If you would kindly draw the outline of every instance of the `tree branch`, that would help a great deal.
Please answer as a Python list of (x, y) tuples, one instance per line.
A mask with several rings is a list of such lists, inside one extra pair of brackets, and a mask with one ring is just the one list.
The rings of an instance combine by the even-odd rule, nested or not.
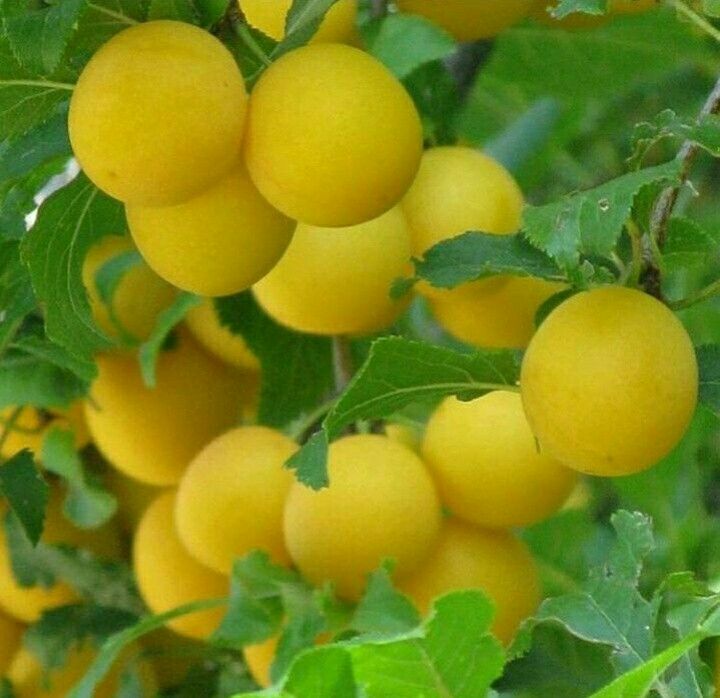
[[(659, 196), (653, 209), (650, 220), (650, 234), (661, 250), (666, 240), (668, 221), (675, 207), (680, 191), (687, 181), (699, 149), (698, 144), (691, 140), (686, 140), (676, 156), (681, 163), (680, 181), (675, 185), (667, 187)], [(698, 116), (698, 121), (709, 115), (716, 114), (720, 111), (720, 79), (719, 77)]]

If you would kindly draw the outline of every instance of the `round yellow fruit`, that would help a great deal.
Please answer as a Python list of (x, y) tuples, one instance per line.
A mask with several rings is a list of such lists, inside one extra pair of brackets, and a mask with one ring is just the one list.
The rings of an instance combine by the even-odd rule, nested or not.
[(265, 71), (256, 85), (251, 96), (244, 147), (249, 172), (260, 192), (278, 209), (292, 218), (313, 225), (329, 227), (352, 226), (378, 217), (399, 202), (415, 178), (422, 151), (422, 126), (413, 102), (398, 80), (377, 60), (358, 49), (340, 44), (316, 44), (297, 49), (284, 55)]
[[(41, 586), (23, 587), (16, 581), (12, 568), (10, 555), (5, 534), (5, 510), (0, 506), (0, 606), (6, 613), (22, 622), (32, 623), (38, 620), (44, 611), (60, 606), (77, 602), (79, 597), (66, 583), (58, 582), (48, 587)], [(113, 526), (107, 525), (98, 530), (88, 531), (77, 528), (66, 519), (62, 511), (62, 498), (59, 491), (53, 490), (48, 504), (42, 542), (49, 544), (62, 544), (89, 550), (104, 559), (116, 559), (122, 554), (121, 545), (117, 530)]]
[(136, 357), (105, 354), (97, 357), (98, 376), (92, 385), (86, 408), (87, 423), (95, 444), (114, 466), (130, 477), (154, 486), (171, 486), (177, 484), (193, 457), (213, 438), (235, 425), (240, 415), (241, 381), (237, 373), (207, 354), (186, 333), (178, 333), (176, 346), (162, 352), (158, 358), (156, 388), (149, 388), (144, 384)]
[(175, 289), (157, 276), (143, 261), (138, 259), (122, 276), (112, 295), (111, 302), (107, 305), (101, 296), (97, 284), (97, 274), (105, 264), (137, 253), (130, 238), (111, 235), (103, 238), (90, 249), (85, 259), (83, 269), (83, 282), (87, 291), (94, 318), (99, 327), (111, 337), (122, 339), (137, 343), (147, 339), (154, 328), (159, 315), (173, 303), (177, 293)]
[(147, 263), (162, 278), (181, 289), (206, 296), (222, 296), (241, 292), (268, 273), (281, 257), (291, 240), (294, 223), (276, 210), (263, 199), (249, 178), (244, 167), (238, 166), (231, 173), (197, 196), (174, 206), (154, 208), (131, 205), (126, 206), (128, 222), (134, 240)]
[(567, 288), (563, 284), (530, 277), (500, 276), (483, 280), (444, 292), (436, 289), (430, 300), (431, 307), (437, 321), (445, 330), (459, 340), (479, 347), (492, 348), (526, 348), (535, 331), (535, 317), (541, 305), (551, 297)]
[(420, 566), (436, 541), (441, 521), (441, 513), (435, 486), (424, 463), (408, 448), (386, 437), (375, 435), (356, 435), (342, 438), (330, 445), (328, 462), (330, 487), (321, 491), (313, 491), (298, 483), (293, 484), (286, 502), (284, 524), (286, 545), (294, 562), (309, 581), (317, 585), (332, 580), (339, 595), (350, 600), (357, 600), (365, 589), (366, 577), (386, 559), (395, 559), (397, 575), (402, 577)]
[(253, 678), (259, 686), (264, 688), (268, 687), (273, 683), (270, 674), (275, 657), (279, 640), (279, 637), (274, 637), (262, 643), (243, 648), (244, 657), (249, 670)]
[(24, 627), (14, 619), (0, 612), (0, 677), (5, 676), (12, 659), (21, 645), (22, 636), (24, 631)]
[(43, 440), (50, 420), (41, 412), (32, 406), (18, 407), (11, 406), (0, 411), (0, 430), (9, 430), (5, 437), (0, 453), (0, 458), (10, 458), (21, 451), (26, 449), (32, 451), (36, 458), (40, 458)]
[[(95, 651), (90, 646), (79, 649), (75, 648), (71, 650), (65, 665), (52, 671), (47, 674), (39, 660), (27, 649), (20, 649), (12, 660), (8, 673), (13, 689), (13, 695), (17, 698), (65, 698), (84, 676), (97, 656)], [(122, 675), (127, 664), (119, 661), (93, 693), (94, 698), (116, 698), (120, 689)], [(155, 696), (155, 680), (151, 667), (145, 662), (140, 662), (137, 667), (144, 692), (138, 698)]]
[[(175, 492), (161, 494), (148, 508), (137, 529), (133, 546), (133, 565), (138, 586), (142, 596), (150, 610), (156, 614), (164, 613), (191, 602), (224, 597), (228, 595), (229, 579), (206, 568), (189, 555), (177, 536), (174, 518), (176, 502)], [(182, 616), (169, 622), (167, 626), (181, 635), (200, 640), (206, 639), (219, 625), (225, 612), (223, 607)]]
[(260, 369), (260, 364), (257, 358), (250, 349), (242, 336), (234, 333), (222, 324), (211, 299), (206, 299), (202, 304), (192, 308), (186, 316), (186, 323), (196, 339), (212, 354), (229, 364), (238, 368), (255, 371)]
[[(239, 0), (239, 5), (247, 21), (266, 35), (279, 42), (285, 35), (286, 16), (292, 4), (291, 0)], [(310, 43), (332, 42), (345, 43), (355, 43), (357, 39), (357, 31), (355, 26), (357, 17), (357, 0), (339, 0), (328, 11)]]
[(637, 290), (619, 287), (605, 287), (575, 295), (553, 311), (537, 331), (525, 355), (521, 375), (522, 397), (527, 417), (543, 451), (570, 467), (585, 473), (604, 476), (628, 475), (650, 467), (670, 452), (683, 436), (695, 410), (698, 388), (698, 367), (691, 340), (675, 315), (659, 301)]
[(533, 0), (464, 0), (398, 0), (397, 4), (401, 11), (422, 16), (443, 28), (460, 41), (466, 42), (493, 37), (522, 19), (529, 13)]
[(416, 180), (403, 200), (403, 207), (412, 235), (414, 256), (422, 256), (432, 245), (470, 231), (502, 235), (514, 234), (520, 228), (524, 203), (523, 194), (510, 173), (499, 163), (489, 156), (475, 149), (463, 146), (444, 146), (429, 149), (424, 153)]
[(402, 212), (397, 206), (375, 220), (344, 229), (329, 229), (300, 224), (285, 255), (275, 268), (253, 288), (257, 300), (267, 313), (279, 323), (297, 331), (328, 335), (348, 334), (353, 335), (370, 333), (388, 327), (407, 306), (407, 300), (393, 300), (390, 296), (392, 281), (411, 272), (410, 235)]
[(74, 153), (89, 178), (102, 190), (123, 202), (147, 206), (173, 205), (201, 192), (229, 171), (239, 158), (247, 104), (244, 80), (233, 57), (220, 41), (205, 31), (186, 23), (162, 20), (139, 24), (117, 34), (96, 53), (84, 69), (73, 92), (69, 117), (69, 132)]
[(446, 520), (443, 525), (438, 543), (424, 565), (412, 576), (399, 582), (399, 588), (415, 602), (423, 613), (428, 613), (437, 597), (457, 590), (478, 589), (486, 593), (496, 606), (492, 630), (501, 641), (508, 644), (522, 621), (536, 610), (541, 598), (538, 571), (530, 552), (522, 541), (509, 532), (481, 529), (456, 520)]
[(442, 501), (457, 517), (480, 526), (495, 528), (526, 526), (547, 518), (559, 509), (570, 494), (577, 479), (577, 474), (537, 450), (535, 440), (525, 417), (520, 394), (496, 390), (470, 402), (461, 402), (453, 397), (444, 400), (429, 419), (422, 447), (422, 455), (437, 483)]
[(180, 482), (177, 495), (176, 524), (179, 536), (188, 551), (201, 563), (222, 574), (230, 574), (234, 562), (255, 550), (267, 551), (276, 563), (290, 563), (283, 539), (283, 510), (286, 497), (293, 480), (293, 473), (284, 467), (287, 460), (297, 449), (296, 443), (277, 430), (256, 426), (237, 428), (215, 439), (195, 457)]

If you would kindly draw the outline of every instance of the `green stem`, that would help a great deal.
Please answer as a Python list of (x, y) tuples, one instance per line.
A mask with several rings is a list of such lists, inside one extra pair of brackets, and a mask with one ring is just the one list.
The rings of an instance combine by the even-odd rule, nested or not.
[(132, 25), (140, 24), (139, 22), (119, 12), (114, 11), (102, 6), (89, 2), (88, 7), (99, 13), (104, 14), (117, 20), (125, 24)]
[(707, 286), (697, 293), (685, 299), (671, 303), (670, 302), (670, 307), (675, 310), (679, 310), (684, 309), (701, 302), (707, 300), (716, 295), (720, 295), (720, 279), (719, 279)]
[(720, 42), (720, 31), (708, 21), (683, 2), (682, 0), (669, 0), (670, 6), (686, 17), (699, 28), (710, 36), (716, 41)]

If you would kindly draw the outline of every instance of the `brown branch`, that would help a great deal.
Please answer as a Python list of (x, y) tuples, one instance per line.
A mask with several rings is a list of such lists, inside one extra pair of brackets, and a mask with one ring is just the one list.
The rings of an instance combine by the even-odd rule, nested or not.
[[(657, 199), (650, 218), (650, 234), (657, 244), (661, 250), (666, 240), (668, 222), (676, 204), (680, 191), (687, 181), (699, 149), (698, 143), (688, 139), (683, 144), (676, 157), (681, 163), (680, 179), (678, 183), (664, 189)], [(719, 77), (698, 116), (698, 123), (706, 116), (720, 112), (720, 79)]]

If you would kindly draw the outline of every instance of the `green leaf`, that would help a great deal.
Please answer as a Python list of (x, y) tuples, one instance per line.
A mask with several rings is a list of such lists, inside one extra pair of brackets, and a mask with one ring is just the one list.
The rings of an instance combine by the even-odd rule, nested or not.
[(32, 128), (46, 121), (54, 112), (58, 105), (68, 102), (74, 85), (65, 81), (48, 79), (20, 66), (15, 57), (8, 39), (4, 32), (0, 32), (0, 141), (21, 136)]
[(704, 13), (712, 17), (720, 17), (720, 0), (702, 0), (702, 8)]
[(700, 402), (704, 404), (714, 411), (716, 415), (720, 416), (720, 345), (707, 345), (698, 348), (697, 353), (700, 377), (700, 383), (699, 398)]
[(201, 18), (195, 0), (150, 0), (147, 17), (149, 21), (163, 19), (179, 21), (192, 24), (200, 24)]
[(98, 646), (112, 635), (138, 622), (137, 616), (125, 610), (102, 606), (85, 604), (63, 606), (45, 611), (40, 620), (32, 625), (24, 635), (23, 644), (40, 662), (47, 671), (62, 667), (66, 664), (71, 649), (90, 641), (94, 646)]
[(338, 0), (294, 0), (287, 14), (285, 25), (285, 34), (282, 40), (276, 47), (272, 54), (273, 60), (286, 53), (307, 43), (317, 31), (327, 12)]
[(441, 347), (408, 340), (398, 337), (380, 338), (373, 343), (368, 358), (324, 420), (322, 431), (314, 435), (299, 452), (288, 461), (287, 466), (296, 470), (296, 475), (301, 482), (315, 489), (327, 486), (328, 481), (326, 457), (328, 440), (337, 437), (345, 426), (362, 419), (375, 419), (387, 417), (413, 402), (439, 399), (448, 395), (456, 395), (462, 399), (472, 399), (490, 391), (515, 386), (519, 373), (519, 353), (512, 351), (478, 351), (468, 354)]
[(704, 115), (698, 120), (687, 120), (679, 116), (672, 110), (668, 109), (657, 115), (653, 120), (636, 124), (633, 134), (633, 155), (630, 160), (631, 164), (639, 165), (643, 161), (650, 149), (663, 139), (672, 138), (692, 141), (715, 157), (720, 157), (720, 117), (713, 114)]
[(410, 600), (393, 586), (391, 575), (387, 568), (383, 567), (370, 575), (366, 591), (357, 607), (351, 622), (352, 628), (364, 636), (379, 637), (398, 635), (411, 631), (420, 624), (421, 618)]
[(64, 156), (70, 157), (71, 150), (68, 133), (67, 118), (67, 109), (64, 105), (59, 108), (45, 121), (21, 137), (0, 144), (0, 181), (17, 179), (29, 175), (35, 168)]
[(399, 79), (404, 79), (423, 65), (447, 57), (456, 49), (456, 42), (448, 33), (424, 18), (414, 15), (397, 14), (388, 16), (382, 19), (377, 30), (372, 33), (372, 37), (367, 47), (369, 53), (386, 65)]
[(606, 257), (614, 250), (624, 226), (629, 219), (636, 194), (642, 187), (655, 182), (668, 183), (678, 181), (680, 162), (672, 161), (665, 164), (624, 175), (591, 190), (567, 196), (558, 202), (538, 207), (530, 206), (525, 209), (523, 232), (530, 242), (555, 260), (564, 268), (576, 268), (579, 264), (581, 255)]
[(417, 698), (420, 694), (425, 698), (475, 698), (486, 694), (492, 683), (501, 675), (505, 655), (500, 644), (489, 632), (493, 613), (492, 605), (482, 593), (473, 591), (449, 594), (435, 602), (433, 612), (423, 632), (396, 641), (379, 644), (361, 644), (350, 648), (355, 679), (364, 689), (366, 698)]
[(22, 242), (22, 256), (29, 269), (35, 293), (44, 306), (48, 337), (79, 358), (90, 359), (95, 352), (110, 346), (111, 342), (95, 325), (82, 279), (82, 267), (87, 252), (94, 243), (106, 234), (127, 230), (122, 204), (104, 195), (91, 184), (83, 174), (42, 203), (36, 223)]
[(0, 361), (0, 408), (17, 404), (30, 405), (43, 408), (50, 407), (66, 407), (87, 393), (87, 383), (74, 373), (49, 362), (45, 357), (30, 354), (21, 349), (13, 349), (7, 351)]
[(258, 419), (261, 424), (281, 428), (287, 427), (295, 420), (313, 410), (328, 397), (334, 386), (331, 339), (292, 332), (274, 322), (259, 307), (250, 293), (245, 293), (215, 300), (215, 306), (222, 325), (234, 333), (242, 336), (252, 351), (258, 358), (262, 367), (262, 380)]
[(654, 648), (654, 631), (657, 621), (660, 602), (659, 596), (648, 601), (641, 596), (638, 587), (643, 560), (653, 548), (654, 542), (649, 518), (643, 514), (621, 511), (613, 515), (612, 522), (617, 534), (617, 540), (606, 561), (592, 570), (583, 590), (558, 597), (546, 599), (532, 620), (527, 621), (513, 643), (511, 651), (516, 655), (527, 649), (533, 626), (544, 623), (558, 624), (569, 633), (586, 642), (610, 646), (613, 650), (612, 662), (617, 671), (622, 672), (640, 665), (651, 656)]
[(441, 242), (426, 251), (422, 260), (415, 260), (416, 274), (436, 287), (450, 288), (496, 274), (510, 274), (516, 276), (530, 276), (555, 280), (564, 280), (564, 275), (547, 255), (533, 247), (519, 235), (506, 236), (487, 234), (479, 232), (468, 232)]
[(251, 88), (263, 72), (271, 63), (270, 57), (279, 43), (248, 24), (243, 24), (236, 27), (221, 27), (220, 38), (231, 51), (240, 67), (248, 87)]
[(75, 448), (75, 437), (71, 431), (54, 427), (46, 435), (43, 442), (42, 461), (46, 469), (64, 479), (68, 487), (68, 491), (64, 504), (63, 510), (68, 519), (81, 528), (91, 529), (100, 527), (111, 519), (117, 511), (117, 499), (86, 474), (81, 460)]
[(28, 273), (20, 258), (20, 247), (18, 242), (0, 242), (0, 307), (3, 311), (0, 315), (0, 346), (6, 346), (17, 331), (23, 319), (34, 309), (36, 304)]
[(143, 380), (148, 387), (155, 387), (157, 362), (160, 353), (174, 328), (182, 321), (188, 312), (202, 302), (201, 298), (190, 293), (184, 292), (178, 295), (172, 304), (159, 315), (154, 328), (150, 336), (140, 348), (139, 355), (140, 364)]
[(34, 9), (35, 4), (26, 0), (1, 0), (0, 5), (0, 25), (18, 61), (27, 69), (42, 75), (52, 75), (59, 66), (71, 37), (87, 4), (87, 0), (65, 0), (40, 9)]
[(29, 543), (33, 546), (38, 545), (44, 526), (45, 512), (49, 495), (49, 488), (35, 464), (31, 453), (27, 450), (23, 450), (8, 460), (0, 466), (0, 491), (6, 499)]
[(449, 395), (457, 395), (460, 399), (469, 400), (493, 390), (514, 388), (519, 375), (519, 352), (507, 350), (492, 351), (487, 350), (464, 353), (396, 337), (380, 338), (374, 342), (367, 360), (357, 373), (323, 423), (332, 438), (339, 435), (343, 428), (356, 420), (387, 417), (412, 402), (430, 399), (434, 400)]
[(282, 621), (283, 613), (282, 595), (284, 586), (302, 583), (297, 573), (272, 563), (267, 553), (258, 551), (249, 555), (235, 563), (231, 577), (230, 599), (228, 612), (222, 623), (212, 637), (212, 642), (223, 646), (236, 647), (263, 642), (278, 632)]
[(355, 683), (351, 658), (343, 648), (331, 646), (317, 650), (308, 655), (301, 655), (293, 666), (291, 673), (280, 696), (294, 696), (298, 698), (309, 696), (316, 698), (334, 698), (340, 696), (351, 698), (360, 697)]
[(501, 163), (512, 172), (516, 172), (534, 155), (541, 151), (552, 137), (562, 114), (561, 106), (557, 100), (552, 98), (540, 98), (531, 104), (526, 111), (515, 120), (505, 129), (486, 144), (482, 150)]
[(8, 344), (8, 351), (0, 361), (0, 406), (17, 405), (31, 405), (37, 407), (65, 407), (87, 393), (89, 384), (95, 376), (96, 368), (93, 363), (69, 355), (63, 348), (36, 334), (26, 334)]

